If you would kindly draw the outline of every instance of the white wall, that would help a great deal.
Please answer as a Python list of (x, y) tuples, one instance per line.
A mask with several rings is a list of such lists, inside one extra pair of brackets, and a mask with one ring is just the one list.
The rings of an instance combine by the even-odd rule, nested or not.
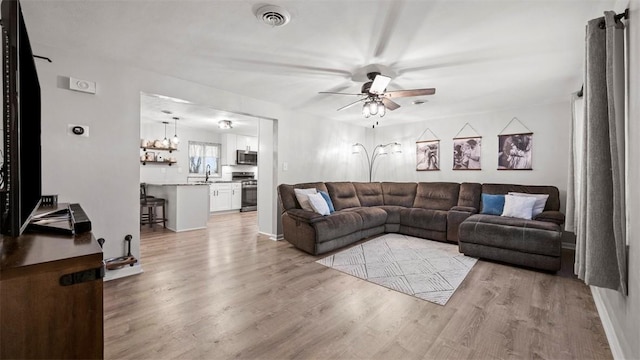
[(629, 87), (629, 97), (628, 152), (628, 184), (631, 191), (627, 192), (629, 252), (628, 293), (626, 297), (615, 291), (592, 287), (593, 292), (603, 324), (607, 333), (615, 357), (621, 359), (640, 359), (640, 221), (640, 193), (635, 189), (640, 182), (640, 149), (640, 105), (638, 101), (640, 97), (640, 46), (640, 2), (636, 0), (630, 2), (629, 29), (629, 62), (630, 66)]
[[(284, 109), (277, 105), (144, 70), (129, 67), (85, 54), (64, 51), (33, 42), (34, 53), (52, 58), (53, 62), (36, 61), (42, 92), (43, 194), (59, 194), (59, 202), (79, 202), (91, 218), (95, 237), (105, 237), (104, 258), (120, 256), (124, 253), (124, 236), (129, 234), (133, 235), (132, 254), (140, 259), (139, 236), (139, 203), (138, 199), (140, 176), (140, 92), (153, 93), (187, 100), (219, 109), (262, 116), (278, 120), (277, 146), (274, 150), (289, 164), (289, 171), (283, 171), (279, 163), (271, 185), (272, 199), (278, 183), (318, 180), (351, 180), (353, 172), (349, 165), (350, 159), (345, 151), (351, 142), (364, 141), (365, 132), (363, 128), (309, 116)], [(93, 95), (68, 90), (68, 76), (97, 82), (97, 93)], [(90, 126), (90, 138), (67, 135), (67, 124), (81, 124)], [(269, 229), (259, 229), (266, 233), (277, 234), (273, 219), (274, 211), (258, 214), (259, 224), (271, 224)], [(261, 216), (269, 217), (267, 221), (260, 221)], [(112, 278), (120, 275), (109, 272)]]
[[(567, 102), (486, 113), (428, 120), (422, 122), (390, 127), (384, 127), (369, 130), (370, 145), (367, 150), (372, 151), (372, 145), (396, 141), (402, 144), (402, 153), (386, 155), (377, 159), (374, 168), (373, 181), (438, 181), (523, 184), (530, 185), (553, 185), (559, 188), (561, 196), (561, 206), (565, 207), (571, 110), (569, 99)], [(498, 133), (519, 133), (521, 132), (533, 132), (533, 170), (498, 170)], [(482, 135), (481, 170), (453, 170), (453, 139), (455, 135), (460, 137)], [(431, 140), (435, 137), (427, 129), (431, 130), (440, 140), (440, 171), (416, 171), (416, 140)], [(359, 180), (366, 181), (369, 173), (363, 169), (358, 176)], [(515, 121), (503, 132), (502, 131), (515, 116), (524, 126)], [(467, 127), (458, 135), (457, 134), (467, 123), (473, 128)], [(366, 163), (365, 158), (361, 157), (361, 162)]]

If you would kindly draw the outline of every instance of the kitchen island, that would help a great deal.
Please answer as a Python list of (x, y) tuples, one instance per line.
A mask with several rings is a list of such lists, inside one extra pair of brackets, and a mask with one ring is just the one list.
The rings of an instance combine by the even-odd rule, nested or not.
[(179, 232), (206, 228), (209, 215), (209, 184), (201, 183), (147, 183), (147, 194), (155, 197), (162, 198), (166, 200), (165, 210), (167, 221), (166, 227), (172, 231)]

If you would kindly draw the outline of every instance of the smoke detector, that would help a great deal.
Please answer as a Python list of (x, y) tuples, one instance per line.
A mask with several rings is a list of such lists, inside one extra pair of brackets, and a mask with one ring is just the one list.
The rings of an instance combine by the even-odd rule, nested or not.
[(291, 18), (290, 13), (286, 10), (278, 6), (272, 5), (266, 5), (257, 9), (256, 14), (257, 19), (272, 27), (280, 27), (285, 25), (289, 22)]

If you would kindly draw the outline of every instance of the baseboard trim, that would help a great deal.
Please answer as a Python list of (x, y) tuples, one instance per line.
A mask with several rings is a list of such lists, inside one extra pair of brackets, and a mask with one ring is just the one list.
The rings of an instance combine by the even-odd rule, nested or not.
[(139, 263), (132, 266), (126, 266), (120, 269), (112, 270), (106, 270), (106, 275), (105, 273), (104, 281), (109, 281), (117, 279), (134, 275), (140, 274), (144, 272), (141, 265)]
[(266, 236), (271, 240), (275, 241), (279, 241), (284, 240), (284, 238), (282, 234), (273, 234), (259, 231), (259, 234)]
[(602, 324), (614, 359), (619, 360), (625, 360), (624, 352), (618, 339), (612, 322), (611, 323), (611, 318), (602, 298), (599, 291), (596, 287), (590, 286), (591, 293)]

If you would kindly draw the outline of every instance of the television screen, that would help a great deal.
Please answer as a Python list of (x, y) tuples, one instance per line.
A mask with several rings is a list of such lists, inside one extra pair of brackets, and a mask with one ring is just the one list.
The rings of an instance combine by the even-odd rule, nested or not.
[(40, 87), (35, 64), (24, 20), (18, 0), (3, 0), (1, 6), (3, 46), (3, 152), (1, 213), (0, 232), (5, 235), (18, 236), (24, 231), (31, 217), (40, 204), (41, 194), (41, 120)]

